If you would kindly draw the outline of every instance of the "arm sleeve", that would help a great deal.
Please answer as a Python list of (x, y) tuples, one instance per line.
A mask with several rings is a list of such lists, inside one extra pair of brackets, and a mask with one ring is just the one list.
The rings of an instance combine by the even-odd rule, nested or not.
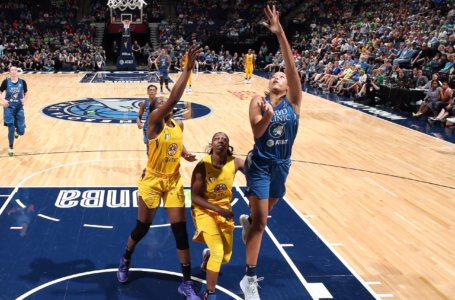
[(24, 93), (27, 93), (28, 89), (27, 91), (27, 86), (26, 81), (22, 80), (23, 83)]
[(3, 93), (7, 88), (7, 79), (5, 79), (2, 83), (0, 87), (0, 93)]

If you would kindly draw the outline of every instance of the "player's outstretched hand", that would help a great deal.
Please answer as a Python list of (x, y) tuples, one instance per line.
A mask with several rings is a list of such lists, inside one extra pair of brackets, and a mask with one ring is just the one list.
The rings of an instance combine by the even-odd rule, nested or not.
[(283, 32), (283, 29), (280, 23), (279, 18), (279, 12), (276, 11), (275, 5), (273, 5), (273, 10), (271, 10), (269, 5), (267, 5), (267, 6), (264, 10), (269, 20), (270, 24), (268, 24), (265, 22), (261, 23), (266, 27), (272, 32), (276, 34)]
[(187, 55), (188, 57), (188, 61), (186, 66), (189, 70), (193, 70), (194, 69), (197, 57), (201, 54), (202, 50), (200, 47), (200, 45), (194, 45), (190, 47), (190, 48)]
[(261, 98), (261, 101), (257, 103), (261, 108), (261, 110), (265, 112), (267, 114), (272, 115), (274, 114), (274, 110), (271, 104), (263, 98)]
[(189, 162), (193, 162), (197, 160), (196, 157), (196, 155), (190, 153), (186, 153), (188, 154), (182, 155), (185, 160)]

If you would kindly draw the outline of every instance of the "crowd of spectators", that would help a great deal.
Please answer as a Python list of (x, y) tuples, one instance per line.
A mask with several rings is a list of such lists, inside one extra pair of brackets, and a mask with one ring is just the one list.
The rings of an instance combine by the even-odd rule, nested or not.
[[(182, 39), (188, 42), (196, 41), (199, 42), (204, 42), (212, 35), (218, 35), (224, 38), (231, 39), (235, 42), (243, 41), (248, 38), (255, 38), (263, 29), (262, 22), (266, 21), (263, 10), (267, 5), (275, 5), (282, 15), (284, 15), (291, 11), (295, 6), (295, 0), (290, 0), (278, 1), (274, 0), (262, 1), (250, 1), (242, 0), (230, 1), (208, 0), (200, 0), (190, 1), (180, 0), (176, 6), (178, 19), (172, 22), (168, 19), (161, 21), (165, 27), (161, 27), (161, 33), (165, 35), (163, 42), (170, 43), (166, 40), (171, 33), (177, 40)], [(170, 25), (172, 32), (166, 25)]]
[(1, 4), (0, 25), (0, 71), (6, 71), (12, 66), (16, 66), (24, 70), (44, 71), (61, 70), (100, 70), (104, 68), (106, 59), (104, 50), (100, 47), (94, 47), (93, 43), (95, 35), (95, 21), (102, 19), (102, 12), (105, 8), (97, 2), (91, 9), (91, 15), (79, 22), (75, 19), (79, 9), (76, 0), (52, 0), (48, 1), (32, 1), (17, 3)]
[[(325, 91), (353, 97), (355, 101), (368, 105), (375, 105), (375, 96), (385, 82), (390, 83), (405, 82), (407, 86), (428, 91), (421, 103), (426, 109), (421, 109), (414, 115), (417, 119), (431, 110), (436, 117), (446, 105), (452, 105), (451, 75), (455, 75), (455, 36), (453, 27), (455, 23), (455, 4), (444, 1), (417, 1), (413, 0), (403, 1), (349, 1), (316, 1), (307, 2), (302, 10), (293, 19), (294, 24), (303, 24), (303, 30), (290, 35), (297, 67), (304, 83), (308, 83)], [(272, 70), (280, 69), (279, 60), (277, 56), (267, 67)], [(435, 92), (431, 90), (432, 80), (436, 80), (438, 86)]]

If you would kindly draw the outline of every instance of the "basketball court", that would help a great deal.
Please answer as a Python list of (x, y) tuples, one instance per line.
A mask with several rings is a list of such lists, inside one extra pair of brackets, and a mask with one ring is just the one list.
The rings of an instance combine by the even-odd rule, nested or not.
[[(304, 92), (299, 131), (294, 147), (286, 197), (280, 200), (270, 215), (260, 254), (257, 273), (262, 278), (260, 293), (262, 300), (339, 299), (455, 299), (455, 266), (452, 249), (455, 242), (453, 231), (455, 217), (453, 167), (455, 163), (455, 145), (364, 112), (351, 105), (341, 104)], [(165, 210), (159, 210), (151, 229), (133, 255), (131, 281), (124, 286), (117, 281), (116, 271), (128, 237), (137, 217), (137, 181), (147, 161), (142, 132), (135, 123), (139, 103), (147, 98), (146, 87), (159, 79), (154, 73), (128, 72), (115, 73), (108, 72), (92, 74), (24, 74), (19, 77), (27, 81), (30, 96), (25, 108), (27, 132), (15, 142), (15, 157), (8, 157), (7, 128), (1, 126), (0, 169), (3, 175), (0, 185), (0, 299), (184, 299), (176, 290), (181, 279), (180, 267), (170, 226)], [(244, 157), (253, 147), (253, 138), (248, 118), (249, 99), (256, 94), (262, 95), (268, 86), (268, 80), (255, 75), (250, 85), (244, 84), (244, 74), (200, 74), (193, 74), (193, 92), (184, 94), (176, 116), (185, 121), (184, 146), (202, 160), (204, 149), (215, 132), (223, 131), (228, 135), (238, 157)], [(245, 271), (245, 247), (241, 239), (241, 228), (235, 228), (233, 259), (221, 268), (217, 294), (220, 299), (243, 299), (239, 283)], [(201, 296), (204, 289), (205, 274), (199, 269), (204, 245), (190, 241), (194, 281)], [(248, 212), (247, 200), (243, 196), (245, 177), (238, 173), (232, 203), (237, 227), (239, 216)], [(181, 172), (187, 191), (187, 207), (191, 203), (189, 188), (191, 174), (195, 164), (182, 161)], [(195, 231), (188, 209), (188, 232)], [(172, 83), (181, 75), (171, 72)]]

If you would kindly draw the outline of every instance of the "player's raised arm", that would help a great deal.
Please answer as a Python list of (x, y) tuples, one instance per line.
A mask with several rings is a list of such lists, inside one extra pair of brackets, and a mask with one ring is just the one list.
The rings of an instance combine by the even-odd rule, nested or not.
[[(251, 100), (249, 109), (249, 113), (250, 123), (254, 136), (258, 139), (265, 133), (272, 118), (274, 113), (273, 107), (271, 106), (269, 102), (265, 101), (263, 97), (257, 96)], [(261, 114), (264, 110), (265, 114)]]
[(275, 4), (272, 11), (268, 5), (264, 10), (271, 24), (263, 23), (267, 28), (271, 31), (277, 35), (281, 48), (286, 67), (285, 72), (289, 88), (287, 94), (288, 99), (295, 107), (296, 114), (300, 112), (300, 106), (302, 98), (302, 91), (301, 87), (300, 78), (296, 69), (294, 60), (291, 49), (286, 37), (283, 29), (279, 21), (279, 12), (276, 11)]
[(174, 86), (168, 100), (159, 108), (154, 110), (150, 113), (149, 118), (149, 124), (161, 122), (164, 118), (170, 114), (181, 98), (187, 84), (190, 74), (191, 70), (194, 68), (196, 60), (201, 51), (200, 46), (198, 45), (194, 45), (189, 49), (188, 53), (188, 57), (187, 68), (185, 68), (180, 77)]

